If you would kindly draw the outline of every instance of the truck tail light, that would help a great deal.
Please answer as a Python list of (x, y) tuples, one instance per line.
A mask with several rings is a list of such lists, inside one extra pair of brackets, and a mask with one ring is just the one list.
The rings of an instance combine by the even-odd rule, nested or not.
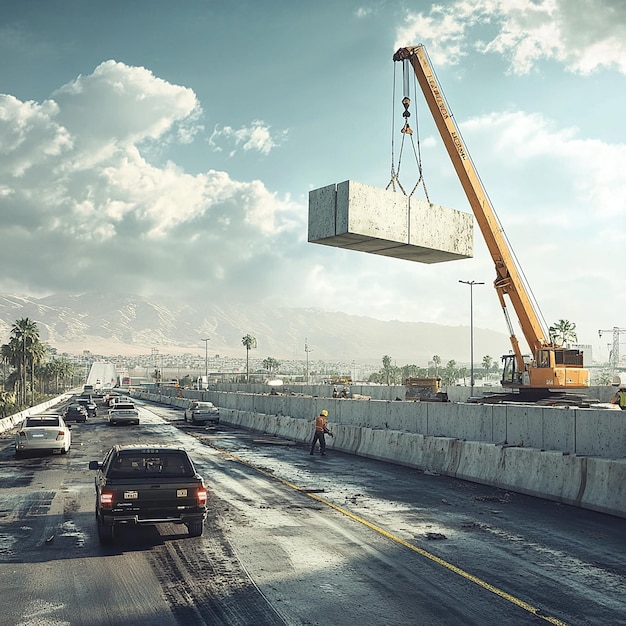
[(102, 492), (100, 495), (100, 500), (101, 506), (105, 508), (109, 508), (112, 507), (113, 503), (113, 493), (109, 492)]
[(207, 500), (207, 490), (203, 488), (199, 488), (197, 492), (197, 498), (198, 504), (199, 506), (203, 506), (206, 504)]
[(65, 436), (65, 432), (63, 431), (58, 431), (58, 433), (56, 439), (58, 441), (63, 440)]

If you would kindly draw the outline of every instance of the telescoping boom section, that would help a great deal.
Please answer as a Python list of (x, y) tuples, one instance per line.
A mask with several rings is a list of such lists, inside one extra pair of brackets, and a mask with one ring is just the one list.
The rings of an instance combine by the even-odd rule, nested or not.
[[(583, 352), (576, 349), (568, 349), (550, 342), (546, 337), (535, 309), (515, 263), (512, 252), (499, 225), (495, 212), (485, 191), (443, 95), (424, 46), (419, 45), (399, 49), (393, 56), (394, 61), (410, 62), (431, 113), (468, 200), (495, 265), (496, 275), (494, 284), (508, 327), (512, 349), (512, 354), (503, 356), (504, 368), (501, 382), (503, 386), (540, 393), (552, 390), (583, 389), (589, 386), (589, 373), (583, 366)], [(523, 356), (508, 313), (507, 300), (510, 302), (518, 318), (521, 330), (530, 349), (531, 355)]]

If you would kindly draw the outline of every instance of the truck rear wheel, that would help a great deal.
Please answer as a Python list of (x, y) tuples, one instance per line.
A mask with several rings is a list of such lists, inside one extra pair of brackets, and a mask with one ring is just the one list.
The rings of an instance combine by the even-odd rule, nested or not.
[(114, 525), (107, 525), (103, 524), (100, 517), (98, 515), (97, 520), (97, 527), (99, 540), (101, 544), (109, 544), (113, 541), (114, 535)]
[(203, 533), (203, 521), (199, 522), (195, 522), (187, 524), (189, 535), (191, 537), (200, 537)]

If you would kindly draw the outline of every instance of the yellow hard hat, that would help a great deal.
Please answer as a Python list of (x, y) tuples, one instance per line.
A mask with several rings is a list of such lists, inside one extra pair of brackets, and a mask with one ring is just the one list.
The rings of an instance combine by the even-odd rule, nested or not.
[(328, 411), (326, 410), (322, 410), (320, 413), (321, 416), (328, 416)]

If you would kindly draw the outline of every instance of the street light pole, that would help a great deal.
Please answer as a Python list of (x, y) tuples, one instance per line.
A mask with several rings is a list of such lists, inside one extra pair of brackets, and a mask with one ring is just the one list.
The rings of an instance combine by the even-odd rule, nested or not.
[(309, 382), (309, 353), (311, 350), (309, 349), (308, 342), (307, 338), (305, 338), (305, 343), (306, 363), (306, 383), (308, 386)]
[(201, 340), (205, 342), (205, 378), (208, 385), (208, 342), (211, 338), (204, 338)]
[(474, 383), (474, 349), (473, 326), (473, 285), (484, 285), (484, 282), (471, 281), (467, 281), (459, 280), (459, 282), (470, 286), (470, 382), (471, 388), (473, 391)]

